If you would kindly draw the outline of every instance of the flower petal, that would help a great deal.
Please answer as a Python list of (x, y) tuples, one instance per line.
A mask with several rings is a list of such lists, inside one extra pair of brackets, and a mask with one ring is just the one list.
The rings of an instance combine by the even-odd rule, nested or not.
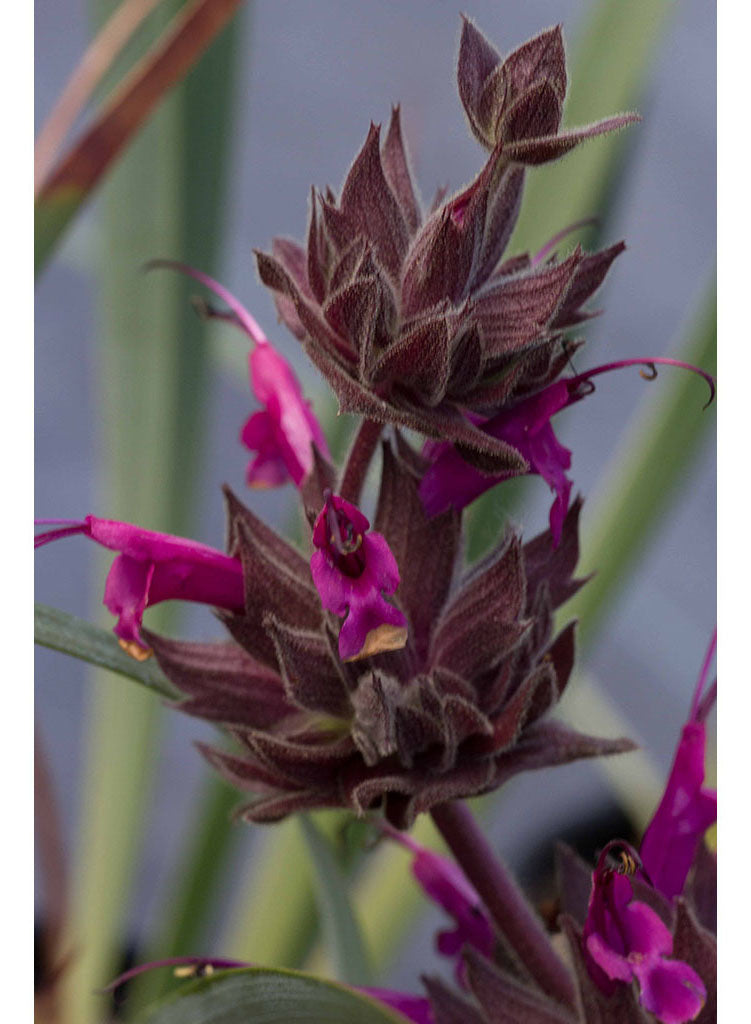
[(696, 1018), (706, 1002), (706, 989), (701, 979), (689, 965), (681, 961), (661, 958), (656, 962), (647, 961), (643, 964), (634, 967), (634, 972), (639, 982), (641, 991), (640, 1002), (649, 1011), (655, 1015), (662, 1024), (683, 1024)]

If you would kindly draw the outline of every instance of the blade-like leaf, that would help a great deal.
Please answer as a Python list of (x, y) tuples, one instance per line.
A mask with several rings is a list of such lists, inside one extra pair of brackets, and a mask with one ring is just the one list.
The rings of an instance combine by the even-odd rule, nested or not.
[(263, 1024), (368, 1024), (404, 1024), (404, 1018), (367, 996), (331, 982), (291, 971), (252, 968), (227, 972), (189, 984), (181, 992), (139, 1017), (140, 1024)]
[(371, 972), (360, 928), (348, 897), (348, 881), (337, 863), (327, 840), (309, 816), (301, 815), (298, 820), (310, 854), (316, 882), (316, 895), (325, 938), (334, 963), (338, 980), (359, 985), (371, 984)]
[(37, 603), (35, 607), (35, 642), (132, 679), (163, 697), (175, 698), (176, 692), (154, 660), (138, 661), (124, 652), (113, 633), (103, 628), (89, 623), (71, 614)]
[(112, 66), (113, 62), (141, 23), (161, 0), (123, 0), (89, 47), (60, 94), (53, 109), (46, 120), (35, 142), (35, 194), (41, 188), (51, 171), (60, 146), (102, 78)]
[(157, 103), (186, 73), (235, 12), (242, 0), (195, 0), (194, 4), (181, 13), (169, 31), (126, 78), (91, 127), (46, 180), (40, 191), (35, 208), (35, 270), (39, 272), (77, 209), (88, 197), (102, 176), (147, 118)]

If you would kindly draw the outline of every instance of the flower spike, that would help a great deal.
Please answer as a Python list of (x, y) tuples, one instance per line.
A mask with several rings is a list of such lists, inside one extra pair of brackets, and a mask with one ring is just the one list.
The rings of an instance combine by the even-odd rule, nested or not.
[(289, 363), (276, 351), (255, 319), (231, 292), (208, 275), (181, 262), (158, 260), (147, 265), (147, 269), (160, 268), (172, 269), (193, 278), (215, 293), (229, 307), (230, 313), (223, 313), (200, 299), (197, 309), (201, 315), (213, 318), (226, 319), (245, 333), (252, 343), (249, 359), (249, 373), (253, 392), (264, 408), (252, 414), (245, 424), (241, 433), (242, 444), (256, 454), (247, 471), (248, 486), (260, 488), (280, 486), (290, 479), (299, 487), (314, 467), (313, 444), (328, 460), (330, 456), (324, 433), (308, 402), (304, 398), (299, 384)]

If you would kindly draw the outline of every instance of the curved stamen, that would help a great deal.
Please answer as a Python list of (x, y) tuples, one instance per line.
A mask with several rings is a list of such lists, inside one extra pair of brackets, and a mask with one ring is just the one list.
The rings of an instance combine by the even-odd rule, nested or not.
[(205, 309), (213, 316), (229, 319), (243, 330), (253, 342), (260, 345), (268, 343), (268, 339), (260, 326), (254, 318), (239, 301), (235, 296), (210, 276), (182, 262), (169, 260), (154, 260), (147, 263), (145, 269), (149, 270), (162, 268), (175, 270), (196, 280), (212, 291), (229, 306), (235, 316), (225, 317), (206, 303)]
[[(703, 702), (702, 696), (709, 674), (709, 669), (716, 649), (717, 639), (717, 629), (715, 628), (706, 652), (700, 671), (693, 697), (689, 720), (694, 721), (701, 720), (699, 715), (700, 709), (707, 705), (701, 717), (705, 716), (711, 706), (711, 702), (707, 704), (707, 699), (712, 693), (711, 686)], [(716, 695), (716, 679), (714, 684), (714, 692)]]
[(40, 519), (34, 521), (35, 525), (62, 524), (53, 529), (36, 535), (34, 539), (34, 549), (38, 548), (58, 539), (78, 534), (85, 533), (87, 529), (87, 524), (85, 521), (63, 520), (54, 520)]
[[(655, 357), (628, 359), (607, 363), (584, 372), (566, 380), (570, 389), (575, 389), (580, 383), (590, 383), (592, 377), (621, 368), (631, 366), (642, 366), (641, 374), (644, 379), (653, 380), (657, 375), (656, 365), (663, 365), (671, 366), (688, 370), (702, 377), (707, 383), (710, 390), (710, 396), (703, 408), (705, 409), (713, 402), (715, 395), (715, 381), (711, 374), (689, 363), (669, 358)], [(586, 394), (575, 395), (572, 390), (571, 402), (577, 401)]]
[[(640, 855), (632, 845), (623, 839), (614, 839), (607, 843), (600, 853), (595, 868), (595, 872), (600, 872), (604, 869), (613, 870), (620, 874), (631, 875), (642, 874), (649, 885), (655, 888), (642, 862)], [(615, 867), (607, 864), (609, 859), (614, 859), (618, 862)]]
[(534, 257), (531, 261), (531, 266), (535, 266), (541, 262), (566, 236), (581, 228), (598, 225), (598, 218), (593, 217), (583, 219), (576, 221), (564, 228), (552, 237)]

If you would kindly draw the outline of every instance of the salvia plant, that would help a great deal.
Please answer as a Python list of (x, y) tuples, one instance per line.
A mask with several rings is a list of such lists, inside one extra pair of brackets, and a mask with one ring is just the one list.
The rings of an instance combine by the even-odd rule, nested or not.
[[(551, 716), (571, 678), (576, 658), (576, 621), (557, 626), (559, 610), (588, 581), (577, 573), (581, 496), (572, 496), (572, 453), (555, 438), (555, 416), (590, 395), (600, 374), (635, 366), (650, 380), (661, 363), (705, 377), (712, 400), (715, 381), (701, 368), (665, 358), (622, 359), (579, 372), (572, 367), (595, 295), (625, 244), (564, 251), (569, 228), (550, 224), (551, 239), (538, 253), (508, 252), (530, 168), (553, 161), (595, 136), (624, 129), (639, 119), (629, 112), (577, 128), (561, 128), (568, 79), (561, 30), (547, 30), (503, 57), (472, 22), (464, 18), (457, 66), (458, 90), (471, 131), (487, 155), (470, 185), (423, 207), (415, 186), (397, 106), (384, 133), (372, 124), (339, 192), (312, 190), (304, 240), (277, 239), (256, 257), (260, 279), (272, 292), (279, 315), (335, 394), (341, 411), (360, 417), (349, 452), (340, 465), (332, 457), (324, 429), (291, 369), (244, 305), (204, 271), (180, 263), (156, 262), (153, 272), (186, 274), (204, 290), (195, 303), (199, 316), (224, 319), (247, 337), (250, 384), (258, 406), (242, 428), (249, 487), (294, 485), (304, 526), (299, 546), (283, 538), (226, 487), (227, 551), (102, 517), (39, 521), (36, 546), (79, 534), (116, 553), (103, 589), (121, 648), (137, 662), (153, 657), (174, 690), (173, 707), (217, 725), (229, 742), (200, 745), (204, 757), (244, 795), (237, 819), (270, 824), (302, 811), (335, 807), (370, 823), (373, 841), (407, 847), (416, 882), (453, 922), (437, 936), (437, 948), (453, 965), (452, 981), (426, 977), (423, 992), (310, 988), (342, 1004), (310, 1020), (407, 1020), (436, 1024), (544, 1024), (712, 1021), (715, 1014), (715, 860), (704, 835), (716, 819), (716, 794), (703, 786), (707, 720), (717, 683), (708, 684), (715, 642), (710, 645), (664, 793), (638, 848), (614, 835), (590, 865), (564, 845), (558, 848), (555, 910), (543, 920), (501, 863), (464, 800), (496, 790), (517, 773), (630, 751), (634, 743), (585, 734)], [(467, 565), (463, 513), (480, 494), (522, 474), (542, 478), (552, 492), (548, 530), (530, 538), (511, 525), (482, 560)], [(249, 1008), (247, 986), (265, 976), (260, 965), (196, 956), (153, 961), (113, 981), (114, 987), (147, 970), (166, 967), (198, 979), (148, 1020), (187, 1020), (191, 998), (210, 1021), (212, 1006)], [(146, 609), (169, 599), (212, 606), (227, 630), (224, 641), (199, 643), (167, 638), (144, 625)], [(409, 834), (417, 816), (428, 813), (445, 840), (452, 858), (427, 850)], [(284, 1020), (285, 993), (320, 981), (289, 973), (264, 999)], [(377, 475), (373, 512), (366, 514), (366, 477)]]

